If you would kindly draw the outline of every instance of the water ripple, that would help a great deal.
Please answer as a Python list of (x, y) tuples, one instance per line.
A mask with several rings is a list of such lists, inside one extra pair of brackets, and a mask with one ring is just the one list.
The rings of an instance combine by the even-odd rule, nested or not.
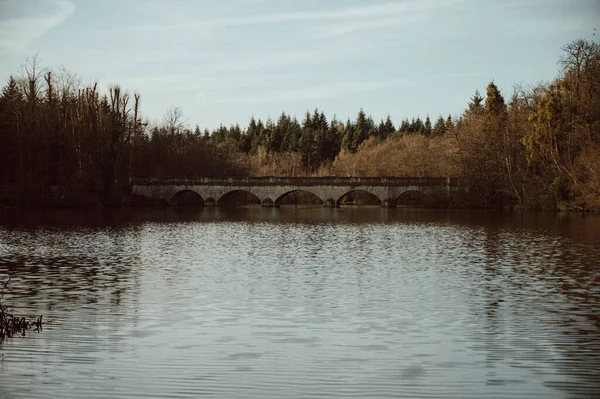
[(0, 277), (13, 276), (6, 299), (22, 315), (44, 314), (47, 323), (42, 333), (0, 343), (0, 398), (193, 398), (197, 397), (318, 398), (324, 397), (391, 398), (594, 398), (600, 391), (600, 271), (600, 220), (592, 218), (569, 218), (531, 214), (499, 216), (473, 212), (411, 212), (375, 209), (283, 209), (207, 210), (187, 212), (154, 211), (116, 216), (74, 216), (11, 220), (0, 224)]

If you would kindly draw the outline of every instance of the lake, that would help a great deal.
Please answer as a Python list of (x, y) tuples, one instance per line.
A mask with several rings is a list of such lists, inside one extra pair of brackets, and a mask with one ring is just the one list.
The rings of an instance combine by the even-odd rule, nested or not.
[(247, 208), (232, 208), (25, 212), (0, 216), (0, 282), (12, 276), (4, 301), (20, 316), (44, 315), (44, 331), (0, 342), (0, 398), (8, 398), (336, 398), (600, 398), (600, 217), (594, 215), (361, 208)]

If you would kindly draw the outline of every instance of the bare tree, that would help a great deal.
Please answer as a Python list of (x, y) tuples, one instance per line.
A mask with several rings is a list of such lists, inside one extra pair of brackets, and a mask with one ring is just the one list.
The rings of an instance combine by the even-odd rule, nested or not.
[(186, 123), (187, 123), (187, 119), (184, 119), (183, 112), (180, 106), (176, 106), (168, 109), (163, 119), (165, 127), (167, 128), (170, 134), (180, 133), (184, 128)]

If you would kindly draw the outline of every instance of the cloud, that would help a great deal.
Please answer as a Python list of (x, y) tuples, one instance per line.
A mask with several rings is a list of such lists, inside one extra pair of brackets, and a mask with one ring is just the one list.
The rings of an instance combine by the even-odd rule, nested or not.
[(288, 89), (265, 91), (246, 96), (232, 96), (227, 93), (223, 92), (221, 96), (211, 98), (211, 102), (216, 103), (258, 103), (293, 102), (337, 98), (347, 95), (372, 91), (384, 90), (401, 87), (408, 87), (414, 84), (414, 83), (404, 79), (386, 79), (388, 80), (370, 81), (342, 81), (305, 87), (301, 87)]
[[(43, 15), (35, 14), (20, 17), (16, 17), (0, 20), (0, 54), (22, 54), (27, 52), (31, 43), (35, 40), (43, 36), (49, 31), (60, 24), (74, 13), (76, 7), (73, 2), (66, 0), (55, 0), (48, 3), (38, 4), (40, 7), (47, 4), (52, 7), (51, 11)], [(30, 6), (33, 3), (25, 3)]]
[(408, 18), (399, 18), (396, 16), (385, 18), (380, 18), (358, 22), (342, 23), (335, 25), (323, 33), (334, 35), (343, 35), (361, 31), (379, 29), (381, 29), (392, 26), (397, 26), (412, 23), (422, 22), (431, 18), (431, 17), (423, 15), (412, 15)]
[(214, 73), (221, 73), (229, 71), (241, 71), (268, 70), (301, 65), (314, 64), (318, 64), (323, 65), (327, 63), (363, 57), (366, 52), (375, 48), (385, 47), (383, 46), (366, 46), (360, 43), (353, 45), (337, 45), (333, 50), (328, 46), (317, 46), (313, 48), (300, 50), (286, 50), (267, 53), (263, 52), (256, 54), (239, 54), (236, 59), (215, 63), (206, 70)]
[(434, 0), (409, 0), (398, 2), (380, 4), (329, 11), (297, 12), (278, 13), (237, 18), (231, 18), (214, 21), (216, 25), (237, 25), (294, 22), (337, 21), (371, 21), (374, 19), (388, 19), (399, 16), (406, 17), (416, 15), (426, 11), (430, 11), (453, 3), (453, 0), (432, 1)]
[[(207, 30), (220, 28), (289, 23), (315, 23), (322, 22), (333, 23), (332, 33), (337, 35), (352, 32), (356, 30), (375, 29), (397, 24), (403, 24), (421, 21), (429, 16), (433, 11), (454, 4), (457, 0), (407, 0), (396, 2), (324, 11), (295, 11), (265, 14), (219, 18), (207, 20), (197, 20), (185, 23), (162, 25), (150, 25), (134, 27), (135, 30), (195, 30), (199, 29)], [(341, 27), (335, 24), (342, 23)]]
[[(138, 71), (152, 67), (167, 73), (194, 73), (206, 75), (222, 75), (228, 72), (274, 70), (296, 71), (303, 65), (311, 66), (351, 60), (381, 51), (386, 46), (393, 47), (397, 41), (373, 40), (373, 36), (352, 34), (378, 30), (396, 34), (396, 27), (432, 19), (440, 9), (461, 0), (404, 0), (400, 1), (350, 6), (338, 3), (336, 7), (325, 5), (312, 11), (301, 5), (295, 5), (295, 9), (287, 11), (258, 12), (254, 14), (245, 14), (244, 7), (227, 10), (210, 8), (207, 12), (199, 13), (187, 9), (180, 22), (174, 24), (170, 16), (166, 22), (162, 17), (171, 5), (154, 2), (151, 13), (154, 22), (136, 23), (124, 27), (104, 26), (103, 37), (115, 38), (91, 47), (87, 52), (106, 52), (118, 55), (123, 54), (120, 68)], [(127, 57), (133, 47), (136, 53), (136, 58)], [(213, 14), (214, 18), (208, 18), (206, 14)]]

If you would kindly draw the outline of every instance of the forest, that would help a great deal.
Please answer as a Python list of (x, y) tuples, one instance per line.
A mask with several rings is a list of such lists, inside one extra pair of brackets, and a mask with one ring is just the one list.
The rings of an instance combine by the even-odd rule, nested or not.
[(141, 97), (115, 85), (103, 93), (96, 84), (85, 86), (77, 75), (63, 69), (56, 72), (42, 67), (36, 58), (28, 60), (20, 74), (11, 76), (3, 87), (0, 96), (0, 207), (37, 206), (43, 204), (70, 205), (119, 204), (129, 190), (131, 179), (145, 177), (168, 178), (267, 176), (397, 176), (460, 177), (468, 188), (469, 199), (461, 206), (592, 211), (600, 211), (600, 46), (598, 42), (579, 39), (564, 46), (559, 61), (561, 72), (553, 81), (527, 86), (515, 86), (512, 93), (504, 95), (492, 81), (482, 93), (476, 90), (470, 99), (465, 99), (465, 110), (461, 115), (405, 118), (396, 126), (390, 117), (377, 123), (362, 108), (353, 118), (328, 120), (322, 110), (307, 111), (301, 118), (283, 113), (276, 120), (251, 118), (246, 127), (236, 124), (211, 130), (188, 126), (180, 107), (168, 109), (161, 123), (147, 123), (139, 112)]

